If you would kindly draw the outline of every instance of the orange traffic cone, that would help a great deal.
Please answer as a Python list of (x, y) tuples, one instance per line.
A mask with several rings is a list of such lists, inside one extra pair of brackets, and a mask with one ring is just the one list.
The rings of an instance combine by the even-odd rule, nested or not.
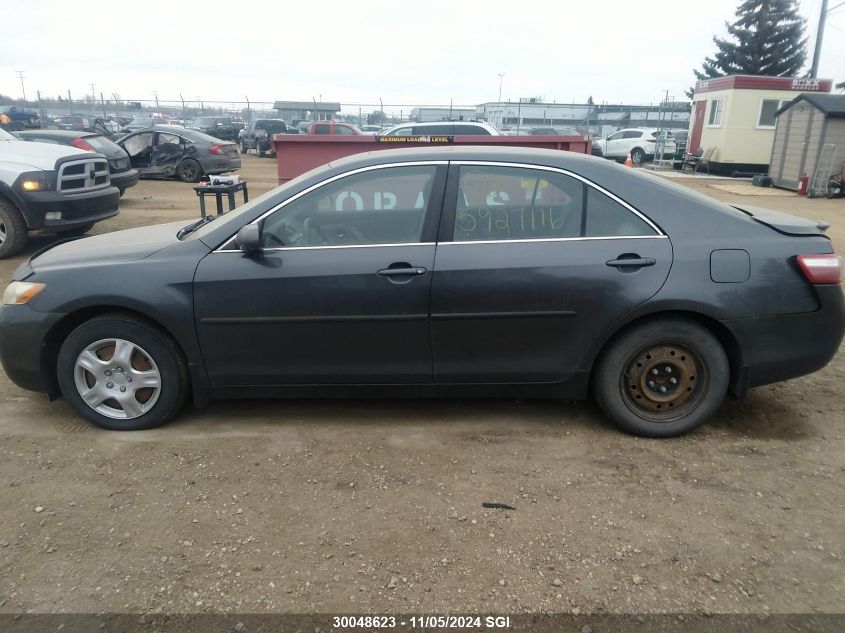
[(634, 167), (634, 164), (632, 160), (631, 154), (632, 153), (628, 152), (624, 165), (627, 167)]

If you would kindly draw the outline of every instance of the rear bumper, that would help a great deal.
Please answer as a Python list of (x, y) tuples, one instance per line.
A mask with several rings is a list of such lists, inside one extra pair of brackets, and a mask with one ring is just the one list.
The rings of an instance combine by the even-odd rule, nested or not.
[(134, 169), (130, 169), (125, 171), (113, 173), (110, 175), (111, 184), (120, 190), (124, 190), (131, 187), (135, 186), (139, 181), (140, 176), (137, 170)]
[[(24, 205), (21, 211), (24, 215), (28, 229), (65, 229), (101, 221), (118, 214), (119, 192), (115, 185), (94, 191), (78, 194), (64, 194), (54, 191), (45, 191), (20, 194)], [(49, 212), (61, 212), (61, 219), (47, 220), (45, 215)]]
[(42, 361), (46, 333), (65, 315), (61, 314), (38, 312), (25, 305), (0, 306), (0, 362), (9, 378), (20, 387), (31, 391), (48, 392), (49, 388), (43, 372)]
[(204, 174), (214, 175), (236, 170), (240, 169), (241, 165), (241, 159), (237, 158), (208, 159), (203, 165)]
[(812, 373), (826, 366), (837, 352), (845, 332), (845, 297), (840, 285), (820, 285), (815, 287), (821, 308), (815, 312), (752, 318), (722, 322), (732, 333), (738, 342), (742, 358), (734, 390), (741, 396), (749, 388), (772, 383)]

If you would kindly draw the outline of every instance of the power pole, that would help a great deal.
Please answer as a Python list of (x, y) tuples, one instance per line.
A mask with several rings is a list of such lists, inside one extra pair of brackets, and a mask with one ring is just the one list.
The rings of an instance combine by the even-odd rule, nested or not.
[(496, 76), (498, 76), (499, 80), (498, 102), (501, 103), (502, 95), (502, 89), (503, 79), (505, 75), (504, 73), (500, 73)]
[(26, 102), (26, 96), (24, 83), (25, 77), (24, 73), (26, 71), (18, 70), (16, 71), (15, 71), (17, 75), (20, 80), (22, 89), (23, 101)]
[(822, 0), (820, 13), (816, 37), (810, 77), (815, 78), (817, 77), (825, 24), (826, 19), (828, 12), (828, 0)]
[(159, 105), (158, 92), (159, 91), (155, 90), (153, 92), (155, 100), (156, 106), (156, 110), (159, 110)]
[(96, 88), (94, 83), (91, 83), (90, 86), (92, 90), (91, 95), (91, 99), (93, 104), (96, 104)]

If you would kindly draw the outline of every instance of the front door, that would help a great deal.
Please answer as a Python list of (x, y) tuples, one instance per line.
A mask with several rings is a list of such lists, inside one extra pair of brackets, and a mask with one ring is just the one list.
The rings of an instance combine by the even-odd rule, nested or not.
[(129, 136), (120, 143), (129, 156), (131, 166), (144, 173), (148, 172), (151, 166), (153, 149), (153, 132), (141, 132)]
[(617, 319), (656, 293), (668, 274), (672, 258), (670, 242), (647, 221), (617, 199), (572, 176), (556, 171), (476, 163), (451, 166), (434, 272), (431, 308), (435, 381), (441, 383), (513, 383), (562, 381), (574, 375), (589, 344)]
[(446, 166), (424, 163), (362, 170), (330, 181), (275, 210), (260, 221), (263, 249), (257, 256), (247, 256), (236, 250), (219, 250), (203, 258), (195, 275), (195, 316), (204, 359), (212, 385), (365, 384), (423, 384), (433, 382), (429, 326), (429, 304), (435, 248), (434, 235), (440, 211)]
[(694, 153), (700, 148), (704, 122), (707, 100), (700, 100), (695, 102), (693, 127), (689, 147), (687, 150), (688, 153)]

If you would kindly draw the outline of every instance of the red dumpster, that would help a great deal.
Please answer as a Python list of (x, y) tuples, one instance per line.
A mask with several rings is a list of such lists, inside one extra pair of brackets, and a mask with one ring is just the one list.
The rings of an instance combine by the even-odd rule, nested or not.
[[(357, 153), (403, 147), (420, 147), (426, 144), (414, 142), (379, 142), (376, 136), (367, 135), (351, 136), (329, 135), (294, 135), (278, 134), (273, 137), (273, 146), (277, 159), (278, 183), (283, 183), (313, 168), (339, 158)], [(495, 136), (461, 135), (452, 137), (451, 145), (476, 145), (515, 146), (553, 149), (586, 153), (591, 153), (591, 142), (580, 136), (545, 135)]]

